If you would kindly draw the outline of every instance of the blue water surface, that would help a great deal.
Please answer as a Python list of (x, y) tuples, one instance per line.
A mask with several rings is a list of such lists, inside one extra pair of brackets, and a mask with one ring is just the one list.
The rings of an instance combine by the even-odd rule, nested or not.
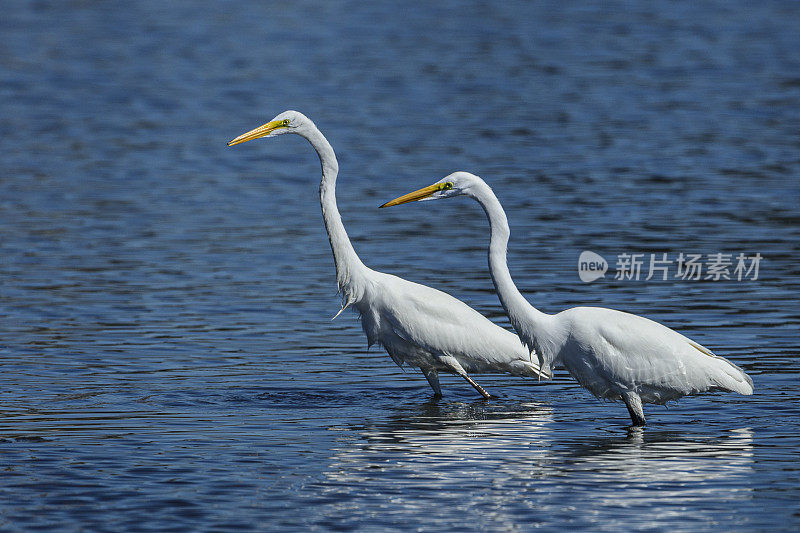
[[(796, 2), (368, 2), (121, 2), (5, 0), (0, 30), (0, 529), (83, 531), (387, 530), (795, 530), (800, 529), (800, 341), (800, 215), (800, 8)], [(479, 383), (503, 398), (484, 402), (460, 378), (443, 376), (444, 399), (437, 402), (417, 369), (399, 370), (381, 349), (369, 349), (354, 314), (339, 316), (332, 259), (318, 210), (318, 157), (305, 141), (293, 135), (226, 148), (226, 141), (292, 107), (311, 116), (332, 143), (340, 159), (339, 205), (350, 236), (366, 265), (450, 292), (508, 328), (485, 265), (488, 225), (477, 205), (464, 199), (377, 210), (377, 205), (461, 169), (486, 178), (506, 208), (512, 230), (509, 261), (516, 282), (533, 304), (550, 313), (581, 304), (625, 309), (664, 322), (739, 364), (755, 381), (753, 397), (718, 393), (689, 398), (667, 407), (647, 406), (647, 429), (629, 432), (625, 406), (597, 401), (560, 369), (552, 383), (504, 376), (479, 376)], [(615, 279), (619, 254), (762, 255), (758, 279), (702, 280), (668, 279)], [(604, 278), (588, 284), (578, 279), (578, 255), (586, 249), (602, 255), (611, 267)]]

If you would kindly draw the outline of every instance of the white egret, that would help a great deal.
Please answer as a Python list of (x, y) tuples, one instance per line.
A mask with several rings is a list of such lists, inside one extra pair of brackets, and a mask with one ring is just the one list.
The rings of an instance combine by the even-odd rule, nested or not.
[(338, 173), (338, 163), (332, 147), (312, 121), (298, 111), (285, 111), (269, 122), (230, 141), (229, 146), (264, 137), (273, 137), (286, 133), (293, 133), (307, 139), (316, 151), (321, 161), (322, 175), (319, 192), (323, 217), (334, 258), (338, 288), (342, 295), (342, 307), (334, 318), (350, 305), (360, 314), (362, 326), (370, 346), (376, 343), (383, 346), (397, 365), (409, 364), (420, 368), (438, 398), (442, 395), (437, 373), (444, 371), (462, 376), (485, 398), (492, 397), (468, 374), (507, 373), (514, 375), (542, 377), (539, 366), (517, 336), (495, 324), (461, 301), (441, 291), (367, 268), (355, 252), (346, 232), (338, 210), (335, 195), (335, 185)]
[(506, 257), (510, 231), (504, 210), (490, 187), (480, 177), (464, 172), (456, 172), (429, 186), (397, 198), (381, 206), (386, 207), (414, 201), (450, 198), (461, 195), (471, 197), (481, 205), (489, 219), (490, 229), (489, 260), (490, 272), (502, 304), (519, 336), (527, 346), (536, 351), (542, 372), (551, 373), (553, 363), (561, 363), (578, 382), (599, 398), (625, 401), (634, 426), (645, 425), (642, 403), (662, 403), (688, 395), (717, 390), (730, 391), (748, 395), (753, 393), (752, 379), (735, 365), (681, 334), (661, 324), (639, 316), (611, 309), (591, 307), (576, 307), (551, 315), (539, 311), (525, 299), (514, 284), (509, 272)]

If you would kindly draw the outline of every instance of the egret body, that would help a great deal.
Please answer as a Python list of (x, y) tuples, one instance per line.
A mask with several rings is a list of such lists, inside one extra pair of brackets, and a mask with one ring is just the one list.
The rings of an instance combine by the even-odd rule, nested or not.
[(661, 324), (643, 317), (611, 309), (591, 307), (576, 307), (551, 315), (539, 311), (526, 300), (516, 287), (509, 273), (506, 256), (510, 230), (504, 210), (490, 187), (480, 177), (464, 172), (456, 172), (430, 186), (400, 197), (381, 206), (385, 207), (413, 201), (440, 199), (463, 195), (475, 199), (487, 214), (490, 226), (489, 264), (491, 275), (501, 302), (521, 340), (538, 355), (542, 372), (550, 373), (554, 363), (561, 363), (581, 385), (600, 398), (625, 402), (634, 426), (645, 425), (642, 403), (663, 403), (688, 395), (717, 390), (737, 392), (746, 395), (753, 394), (752, 379), (735, 365), (681, 334)]
[(350, 306), (360, 314), (362, 327), (370, 344), (382, 345), (396, 364), (420, 367), (437, 397), (442, 395), (437, 373), (444, 371), (462, 376), (485, 398), (491, 397), (469, 374), (506, 373), (519, 376), (546, 377), (551, 375), (540, 373), (538, 364), (516, 335), (498, 326), (461, 301), (441, 291), (367, 268), (356, 253), (347, 235), (338, 210), (335, 195), (335, 186), (338, 173), (338, 163), (332, 147), (312, 121), (298, 111), (285, 111), (269, 122), (230, 141), (229, 146), (263, 137), (273, 137), (287, 133), (294, 133), (306, 139), (316, 151), (321, 161), (322, 177), (319, 190), (322, 213), (334, 259), (338, 287), (342, 295), (341, 311)]

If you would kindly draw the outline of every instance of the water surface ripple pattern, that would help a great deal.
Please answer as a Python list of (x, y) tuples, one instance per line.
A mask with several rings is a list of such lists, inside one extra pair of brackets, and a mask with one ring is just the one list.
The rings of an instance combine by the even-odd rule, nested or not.
[[(715, 529), (796, 530), (800, 525), (798, 349), (800, 118), (800, 15), (795, 2), (613, 3), (590, 6), (552, 2), (307, 2), (280, 3), (176, 2), (37, 2), (6, 0), (0, 20), (0, 358), (3, 379), (0, 391), (0, 530), (124, 530), (533, 529), (696, 531)], [(485, 264), (488, 227), (478, 207), (464, 200), (378, 211), (377, 205), (459, 169), (477, 173), (491, 183), (508, 212), (511, 226), (510, 268), (520, 289), (547, 313), (582, 304), (619, 308), (664, 322), (729, 358), (754, 378), (756, 395), (712, 394), (647, 409), (649, 427), (629, 435), (624, 406), (598, 402), (560, 370), (551, 384), (495, 375), (479, 382), (504, 398), (483, 403), (461, 378), (443, 376), (444, 400), (435, 404), (420, 372), (399, 370), (382, 350), (369, 349), (352, 313), (329, 321), (338, 309), (333, 266), (317, 203), (318, 159), (306, 142), (292, 136), (227, 148), (224, 142), (292, 107), (310, 116), (327, 136), (340, 157), (339, 204), (346, 227), (366, 265), (450, 292), (507, 328)], [(618, 253), (762, 254), (758, 281), (614, 280)], [(612, 264), (605, 278), (586, 285), (577, 278), (577, 257), (584, 249), (599, 253)]]

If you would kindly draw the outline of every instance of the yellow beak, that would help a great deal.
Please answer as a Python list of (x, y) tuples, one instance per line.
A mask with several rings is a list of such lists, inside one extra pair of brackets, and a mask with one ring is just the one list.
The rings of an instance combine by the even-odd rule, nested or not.
[(420, 200), (430, 196), (435, 193), (445, 188), (445, 183), (436, 183), (399, 197), (380, 206), (380, 208), (389, 207), (397, 205)]
[(282, 120), (269, 122), (259, 127), (249, 131), (235, 138), (227, 143), (228, 146), (232, 146), (241, 143), (266, 136), (276, 129), (286, 126)]

